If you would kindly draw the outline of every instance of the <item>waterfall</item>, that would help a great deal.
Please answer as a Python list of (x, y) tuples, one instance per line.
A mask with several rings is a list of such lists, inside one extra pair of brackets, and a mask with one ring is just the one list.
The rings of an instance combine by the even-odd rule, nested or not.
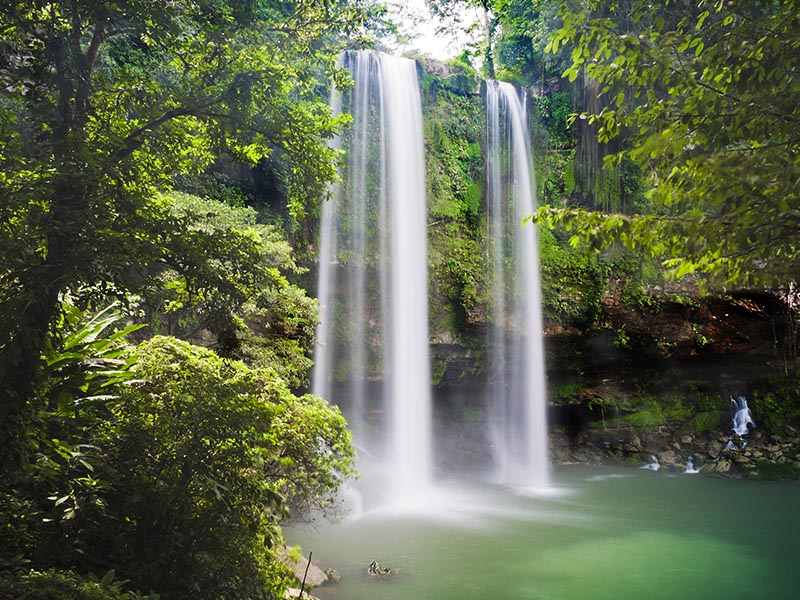
[(487, 206), (489, 226), (488, 237), (489, 264), (493, 271), (491, 312), (492, 320), (489, 337), (491, 369), (488, 397), (489, 436), (493, 449), (496, 479), (500, 482), (543, 488), (549, 485), (547, 446), (546, 406), (540, 283), (536, 228), (530, 225), (522, 227), (521, 220), (533, 212), (536, 204), (525, 104), (512, 84), (488, 81), (486, 85), (487, 127)]
[[(319, 305), (318, 313), (319, 321), (315, 333), (316, 342), (315, 353), (315, 362), (312, 374), (312, 393), (328, 399), (331, 395), (331, 374), (333, 330), (333, 291), (335, 287), (336, 261), (335, 251), (337, 247), (338, 235), (338, 208), (341, 201), (341, 186), (334, 185), (329, 189), (330, 197), (321, 207), (317, 294)], [(341, 96), (337, 89), (332, 88), (329, 102), (333, 116), (338, 116), (341, 112)], [(341, 137), (335, 134), (331, 142), (331, 147), (337, 151), (341, 146)], [(337, 66), (341, 67), (343, 63), (343, 56), (341, 56)]]
[[(428, 331), (426, 205), (421, 105), (415, 61), (367, 51), (346, 54), (343, 63), (350, 70), (354, 83), (352, 90), (332, 94), (332, 110), (346, 110), (354, 119), (341, 147), (346, 150), (346, 174), (322, 209), (318, 294), (321, 318), (312, 391), (341, 406), (350, 424), (356, 445), (384, 459), (381, 471), (387, 475), (387, 489), (393, 501), (409, 499), (432, 482), (431, 400)], [(376, 435), (373, 415), (385, 414), (386, 435)]]

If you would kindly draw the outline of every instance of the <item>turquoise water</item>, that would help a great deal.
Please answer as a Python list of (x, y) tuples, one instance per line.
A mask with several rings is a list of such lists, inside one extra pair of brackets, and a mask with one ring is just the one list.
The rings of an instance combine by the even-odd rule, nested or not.
[[(320, 587), (312, 593), (324, 600), (478, 600), (500, 598), (504, 600), (641, 599), (735, 599), (739, 598), (792, 599), (800, 597), (800, 484), (744, 481), (620, 468), (568, 470), (554, 474), (555, 494), (531, 495), (516, 490), (477, 483), (455, 483), (443, 486), (445, 495), (424, 511), (410, 512), (375, 511), (339, 524), (287, 531), (289, 541), (313, 552), (314, 564), (338, 569), (344, 578), (339, 585)], [(392, 580), (377, 580), (365, 574), (372, 559), (401, 572)]]

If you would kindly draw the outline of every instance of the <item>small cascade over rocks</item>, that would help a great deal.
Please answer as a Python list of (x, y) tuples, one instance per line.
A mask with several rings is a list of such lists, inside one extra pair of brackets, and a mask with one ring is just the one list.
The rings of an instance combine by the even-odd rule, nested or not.
[(689, 474), (697, 474), (702, 470), (702, 466), (696, 468), (694, 465), (693, 458), (689, 457), (685, 465), (684, 473)]
[(747, 447), (747, 442), (744, 438), (756, 425), (746, 400), (743, 396), (739, 396), (735, 401), (732, 396), (730, 399), (732, 405), (736, 409), (732, 419), (732, 429), (733, 433), (725, 446), (724, 450), (739, 450)]
[(654, 455), (651, 455), (651, 462), (641, 467), (641, 469), (648, 470), (659, 471), (661, 467), (658, 457)]
[(731, 402), (736, 409), (736, 411), (733, 417), (733, 429), (734, 433), (740, 436), (747, 435), (756, 425), (751, 412), (748, 406), (747, 401), (744, 396), (738, 396), (737, 400), (734, 400), (731, 396)]

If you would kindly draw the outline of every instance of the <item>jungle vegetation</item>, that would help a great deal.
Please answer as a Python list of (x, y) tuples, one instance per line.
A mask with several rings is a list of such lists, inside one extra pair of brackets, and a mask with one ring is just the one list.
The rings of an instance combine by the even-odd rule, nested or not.
[(222, 185), (196, 196), (174, 191), (212, 176), (220, 161), (271, 173), (286, 215), (296, 218), (315, 208), (335, 174), (335, 155), (326, 142), (347, 118), (333, 118), (321, 91), (345, 76), (335, 68), (337, 52), (379, 26), (383, 9), (362, 1), (276, 2), (269, 0), (138, 1), (6, 1), (0, 8), (0, 435), (0, 595), (4, 598), (132, 598), (144, 593), (163, 598), (281, 598), (286, 576), (272, 554), (281, 541), (279, 525), (291, 509), (328, 508), (339, 483), (352, 473), (352, 451), (342, 415), (319, 399), (292, 393), (305, 380), (316, 319), (315, 303), (298, 284), (301, 273), (283, 228), (268, 224)]
[[(316, 397), (299, 394), (311, 363), (316, 307), (305, 280), (318, 208), (336, 174), (337, 154), (326, 143), (349, 119), (332, 116), (326, 102), (330, 81), (346, 87), (346, 76), (336, 67), (337, 53), (393, 30), (379, 1), (169, 0), (11, 0), (0, 5), (0, 598), (281, 598), (288, 577), (275, 558), (283, 519), (314, 507), (330, 511), (337, 486), (354, 471), (349, 435), (340, 413)], [(646, 277), (696, 274), (719, 284), (789, 286), (797, 271), (800, 14), (795, 1), (635, 0), (429, 0), (432, 12), (455, 21), (455, 6), (472, 5), (481, 11), (484, 40), (450, 63), (462, 78), (495, 77), (534, 89), (539, 220), (555, 227), (540, 237), (549, 316), (570, 327), (592, 324), (611, 269), (638, 284)], [(486, 284), (481, 262), (481, 114), (473, 90), (425, 81), (432, 257), (442, 303), (450, 303), (446, 326), (461, 330), (480, 320)]]

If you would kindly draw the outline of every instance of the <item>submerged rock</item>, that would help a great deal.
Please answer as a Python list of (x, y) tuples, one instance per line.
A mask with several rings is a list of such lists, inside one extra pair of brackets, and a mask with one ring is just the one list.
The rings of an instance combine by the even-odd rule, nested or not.
[(367, 573), (370, 577), (387, 578), (393, 577), (398, 575), (398, 571), (392, 568), (387, 567), (381, 564), (376, 561), (372, 561), (368, 567)]
[(336, 584), (340, 582), (342, 578), (341, 574), (337, 570), (330, 568), (324, 570), (325, 573), (328, 579), (328, 583)]

